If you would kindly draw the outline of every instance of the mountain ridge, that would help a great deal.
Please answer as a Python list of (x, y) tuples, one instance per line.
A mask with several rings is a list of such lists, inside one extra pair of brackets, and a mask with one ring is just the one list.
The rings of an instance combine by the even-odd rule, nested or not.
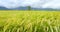
[[(0, 10), (28, 10), (28, 7), (22, 7), (10, 8), (2, 7), (1, 5)], [(58, 10), (60, 9), (56, 9), (48, 8), (31, 8), (31, 10)]]

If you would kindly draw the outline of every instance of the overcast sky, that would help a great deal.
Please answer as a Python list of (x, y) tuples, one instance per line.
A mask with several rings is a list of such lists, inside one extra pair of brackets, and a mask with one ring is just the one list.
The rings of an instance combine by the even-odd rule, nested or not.
[(9, 8), (13, 8), (23, 6), (29, 6), (30, 4), (31, 7), (40, 8), (58, 8), (59, 10), (60, 6), (60, 0), (0, 0), (0, 6), (3, 6)]

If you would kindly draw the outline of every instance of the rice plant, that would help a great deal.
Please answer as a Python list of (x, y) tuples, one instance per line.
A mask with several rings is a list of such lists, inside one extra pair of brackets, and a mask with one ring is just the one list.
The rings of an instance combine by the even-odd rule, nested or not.
[(0, 32), (60, 32), (60, 12), (58, 11), (0, 11)]

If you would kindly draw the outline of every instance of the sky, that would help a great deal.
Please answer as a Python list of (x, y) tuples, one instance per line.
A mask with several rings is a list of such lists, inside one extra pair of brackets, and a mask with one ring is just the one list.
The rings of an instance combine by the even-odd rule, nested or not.
[(51, 8), (56, 9), (60, 9), (60, 0), (0, 0), (0, 6), (2, 6), (8, 8), (14, 8), (22, 6), (26, 7), (24, 6), (30, 6), (36, 8)]

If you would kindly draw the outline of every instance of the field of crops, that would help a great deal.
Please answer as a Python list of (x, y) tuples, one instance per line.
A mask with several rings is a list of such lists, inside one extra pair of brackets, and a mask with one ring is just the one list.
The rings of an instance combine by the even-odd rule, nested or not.
[(60, 32), (60, 12), (58, 11), (0, 11), (0, 32)]

